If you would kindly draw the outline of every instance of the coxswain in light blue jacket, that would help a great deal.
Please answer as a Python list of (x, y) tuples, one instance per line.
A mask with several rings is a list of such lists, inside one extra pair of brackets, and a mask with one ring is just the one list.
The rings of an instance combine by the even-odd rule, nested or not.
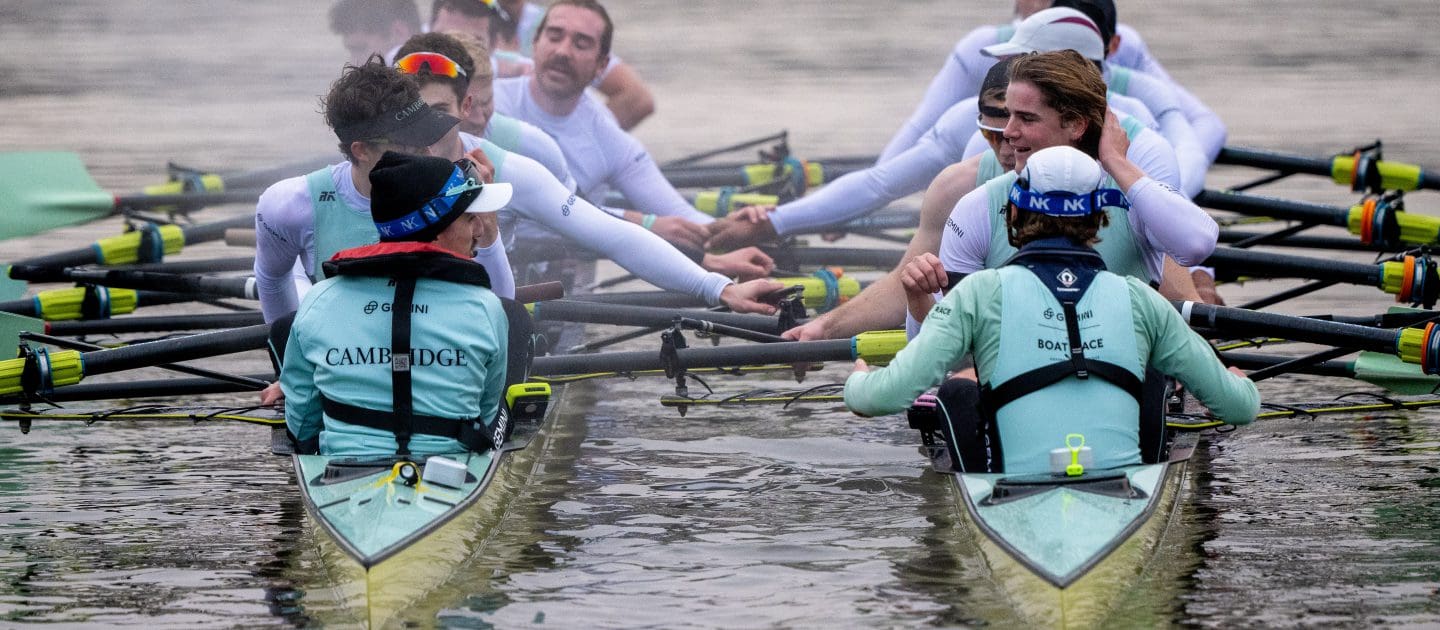
[[(1224, 368), (1208, 343), (1188, 327), (1171, 305), (1140, 279), (1112, 274), (1092, 246), (1106, 218), (1102, 210), (1119, 191), (1102, 187), (1107, 178), (1095, 160), (1069, 145), (1035, 151), (1010, 190), (1008, 233), (1020, 252), (1005, 266), (969, 274), (929, 312), (919, 333), (888, 367), (872, 371), (860, 360), (845, 385), (845, 404), (861, 415), (881, 415), (906, 410), (918, 394), (940, 382), (972, 352), (981, 385), (965, 379), (950, 379), (940, 391), (938, 427), (956, 470), (968, 472), (1048, 473), (1050, 450), (1066, 446), (1067, 435), (1080, 433), (1094, 454), (1096, 468), (1110, 468), (1158, 460), (1164, 440), (1141, 440), (1146, 422), (1163, 437), (1163, 418), (1142, 418), (1142, 380), (1150, 367), (1177, 378), (1221, 419), (1232, 424), (1249, 423), (1258, 412), (1259, 396), (1253, 382)], [(912, 263), (913, 272), (943, 274), (945, 269)]]
[(303, 453), (316, 445), (321, 454), (362, 457), (413, 457), (492, 449), (503, 443), (509, 428), (500, 403), (506, 381), (510, 326), (500, 299), (490, 290), (486, 269), (467, 258), (485, 228), (481, 213), (493, 213), (510, 201), (509, 184), (482, 184), (473, 163), (386, 152), (371, 172), (373, 218), (381, 243), (342, 251), (324, 265), (328, 278), (307, 293), (290, 328), (281, 375), (288, 429)]

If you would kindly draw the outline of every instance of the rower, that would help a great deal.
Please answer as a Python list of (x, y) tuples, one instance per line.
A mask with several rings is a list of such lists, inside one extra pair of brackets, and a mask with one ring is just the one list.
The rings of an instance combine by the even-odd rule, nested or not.
[[(507, 151), (486, 140), (461, 131), (444, 156), (457, 156), (477, 150), (483, 151), (494, 166), (494, 181), (512, 183), (516, 194), (499, 216), (504, 242), (520, 250), (537, 244), (516, 236), (516, 222), (528, 219), (565, 237), (571, 243), (610, 258), (635, 275), (662, 288), (698, 297), (713, 305), (725, 305), (733, 311), (773, 313), (776, 307), (757, 301), (758, 297), (784, 288), (779, 283), (761, 278), (739, 285), (720, 274), (706, 271), (659, 237), (638, 225), (616, 219), (574, 194), (534, 160)], [(468, 78), (476, 70), (473, 60), (457, 40), (440, 32), (414, 36), (400, 48), (397, 67), (417, 80), (422, 97), (436, 110), (466, 117)], [(723, 256), (705, 255), (716, 267), (760, 253), (755, 252), (736, 252)], [(753, 276), (765, 275), (770, 269), (756, 265), (748, 271)]]
[[(606, 106), (615, 117), (621, 128), (628, 131), (653, 114), (655, 107), (653, 95), (636, 70), (617, 55), (612, 54), (604, 68), (589, 85), (606, 96)], [(513, 50), (523, 56), (533, 58), (535, 54), (535, 43), (540, 35), (540, 27), (544, 21), (546, 10), (542, 5), (522, 0), (498, 0), (499, 4), (513, 19), (502, 26), (502, 32), (498, 33), (496, 46), (506, 50)], [(512, 49), (501, 41), (511, 38), (517, 47)]]
[(371, 55), (382, 54), (387, 64), (393, 61), (395, 50), (414, 33), (420, 32), (420, 16), (413, 0), (338, 0), (329, 10), (330, 30), (342, 38), (342, 43), (349, 53), (349, 65), (362, 66)]
[(899, 328), (905, 320), (905, 293), (899, 277), (908, 261), (923, 253), (936, 254), (951, 211), (960, 198), (988, 180), (1014, 168), (1014, 149), (1003, 139), (1003, 130), (1010, 117), (1005, 105), (1005, 94), (1009, 81), (1009, 59), (993, 65), (986, 75), (979, 101), (977, 122), (981, 137), (988, 147), (986, 152), (943, 168), (926, 189), (921, 207), (919, 224), (900, 262), (895, 269), (837, 308), (783, 333), (786, 338), (802, 341), (851, 337), (862, 332)]
[(701, 251), (710, 234), (704, 226), (714, 219), (692, 207), (667, 180), (641, 143), (625, 131), (597, 100), (586, 93), (586, 86), (607, 66), (614, 27), (604, 7), (593, 0), (558, 0), (549, 7), (535, 39), (536, 75), (495, 81), (496, 110), (536, 125), (558, 140), (582, 196), (592, 200), (602, 199), (610, 186), (616, 187), (637, 210), (614, 211), (629, 221), (642, 225), (674, 244)]
[[(300, 295), (292, 276), (298, 260), (304, 277), (319, 278), (320, 264), (341, 250), (376, 242), (378, 235), (370, 218), (369, 171), (386, 150), (426, 155), (435, 147), (454, 147), (458, 119), (433, 110), (425, 103), (415, 82), (374, 58), (361, 66), (348, 66), (323, 100), (326, 121), (340, 141), (339, 148), (345, 160), (306, 175), (279, 181), (261, 194), (256, 207), (256, 257), (254, 272), (262, 311), (268, 324), (297, 309)], [(514, 285), (503, 247), (498, 244), (498, 227), (475, 253), (476, 259), (490, 271), (492, 286), (502, 297), (513, 297)], [(483, 153), (474, 159), (484, 161)]]
[[(462, 32), (478, 37), (493, 54), (486, 54), (494, 76), (505, 77), (519, 76), (533, 72), (533, 61), (527, 56), (521, 55), (513, 41), (514, 26), (509, 14), (494, 0), (435, 0), (432, 6), (428, 32)], [(509, 32), (511, 37), (501, 39), (500, 34)]]
[[(938, 383), (967, 353), (973, 353), (983, 387), (953, 378), (940, 389), (940, 426), (955, 470), (963, 472), (1047, 473), (1050, 450), (1065, 445), (1067, 434), (1082, 433), (1099, 469), (1156, 461), (1157, 452), (1141, 452), (1141, 423), (1158, 421), (1140, 417), (1141, 379), (1148, 366), (1179, 378), (1217, 417), (1230, 424), (1250, 423), (1258, 412), (1259, 396), (1254, 384), (1233, 368), (1229, 375), (1205, 340), (1192, 331), (1169, 303), (1140, 279), (1113, 274), (1093, 247), (1107, 222), (1107, 208), (1123, 195), (1091, 156), (1064, 144), (1025, 154), (1019, 174), (1006, 182), (1007, 239), (1020, 249), (1001, 266), (970, 274), (930, 311), (917, 337), (885, 368), (872, 371), (859, 359), (843, 391), (847, 407), (861, 416), (901, 412), (924, 390)], [(1012, 120), (1026, 118), (1028, 98), (1013, 89), (1028, 78), (1017, 61), (1011, 91)]]
[[(939, 72), (932, 80), (923, 98), (912, 114), (892, 138), (880, 155), (880, 161), (886, 160), (913, 146), (938, 120), (953, 105), (974, 96), (984, 74), (994, 61), (980, 52), (984, 47), (1010, 41), (1019, 23), (1039, 11), (1053, 6), (1049, 0), (1014, 0), (1014, 21), (1003, 24), (978, 27), (958, 41)], [(1109, 42), (1109, 59), (1111, 63), (1159, 77), (1170, 83), (1184, 102), (1187, 114), (1199, 134), (1202, 146), (1218, 149), (1224, 142), (1226, 131), (1222, 122), (1195, 97), (1174, 81), (1150, 52), (1137, 31), (1125, 24), (1118, 24), (1110, 31), (1116, 34)], [(1105, 2), (1111, 6), (1110, 14), (1115, 14), (1113, 3)]]
[(1079, 52), (1098, 65), (1111, 92), (1136, 98), (1148, 108), (1158, 122), (1160, 131), (1173, 147), (1180, 166), (1181, 191), (1192, 197), (1203, 190), (1206, 173), (1213, 159), (1201, 143), (1176, 91), (1164, 80), (1126, 69), (1112, 71), (1105, 61), (1108, 42), (1113, 39), (1113, 33), (1105, 31), (1087, 12), (1092, 12), (1103, 21), (1102, 10), (1091, 1), (1083, 2), (1084, 11), (1066, 7), (1053, 8), (1035, 13), (1020, 23), (1010, 41), (985, 47), (981, 52), (987, 56), (1000, 57), (1068, 49)]
[(372, 187), (372, 228), (380, 232), (380, 243), (341, 251), (325, 265), (330, 278), (317, 284), (302, 303), (290, 329), (281, 376), (287, 427), (302, 453), (317, 445), (323, 455), (408, 458), (468, 451), (481, 452), (502, 446), (509, 428), (500, 399), (505, 389), (510, 327), (500, 299), (490, 289), (486, 269), (468, 258), (488, 228), (481, 213), (494, 213), (507, 203), (512, 192), (509, 184), (483, 184), (473, 162), (386, 152), (367, 175)]
[[(574, 189), (574, 182), (562, 152), (554, 139), (534, 125), (494, 112), (493, 87), (494, 69), (485, 63), (472, 64), (475, 72), (468, 77), (469, 88), (456, 110), (444, 112), (460, 118), (460, 131), (482, 137), (507, 150), (536, 160), (568, 188)], [(472, 61), (489, 58), (489, 48), (479, 39), (468, 33), (451, 31), (442, 32), (460, 43)]]
[[(1017, 169), (1023, 168), (1030, 154), (1055, 145), (1071, 145), (1100, 160), (1102, 166), (1124, 196), (1105, 209), (1111, 220), (1102, 233), (1098, 249), (1112, 272), (1149, 282), (1189, 280), (1189, 273), (1177, 267), (1202, 263), (1215, 248), (1219, 227), (1207, 213), (1169, 186), (1150, 177), (1127, 156), (1128, 140), (1114, 115), (1105, 107), (1105, 87), (1096, 66), (1071, 49), (1023, 56), (1012, 62), (1007, 97), (1010, 118), (1003, 135), (1015, 150)], [(997, 177), (961, 198), (949, 217), (956, 227), (942, 236), (939, 259), (929, 255), (928, 264), (938, 264), (950, 272), (966, 274), (997, 266), (1013, 256), (1014, 248), (1005, 237), (1004, 213), (1009, 189), (1017, 175), (1013, 172)], [(920, 282), (912, 288), (919, 293), (934, 293), (948, 285), (943, 273), (938, 282)], [(916, 295), (909, 310), (912, 316), (923, 317), (923, 297)]]

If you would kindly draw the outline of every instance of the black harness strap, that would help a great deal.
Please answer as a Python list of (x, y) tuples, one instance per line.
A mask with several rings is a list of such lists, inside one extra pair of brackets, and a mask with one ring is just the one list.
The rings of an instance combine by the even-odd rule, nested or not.
[(1128, 370), (1118, 365), (1101, 360), (1086, 359), (1079, 331), (1078, 318), (1073, 301), (1067, 301), (1063, 303), (1070, 350), (1070, 361), (1058, 362), (1022, 373), (994, 388), (984, 385), (981, 391), (981, 406), (987, 416), (993, 418), (1000, 409), (1018, 399), (1054, 384), (1070, 376), (1087, 380), (1092, 374), (1128, 392), (1143, 408), (1144, 404), (1144, 393), (1142, 381)]
[(413, 411), (413, 399), (411, 370), (411, 314), (417, 279), (411, 275), (394, 278), (396, 285), (394, 302), (392, 308), (391, 368), (392, 372), (392, 425), (390, 430), (395, 434), (397, 445), (397, 456), (404, 458), (409, 456), (408, 442), (412, 433)]
[[(485, 424), (478, 418), (465, 420), (412, 414), (406, 424), (410, 435), (420, 434), (458, 440), (473, 452), (483, 452), (497, 447)], [(322, 409), (327, 416), (347, 423), (383, 431), (392, 431), (399, 421), (395, 413), (364, 408), (332, 400), (321, 394)], [(497, 419), (503, 420), (508, 425), (508, 416), (502, 403)]]

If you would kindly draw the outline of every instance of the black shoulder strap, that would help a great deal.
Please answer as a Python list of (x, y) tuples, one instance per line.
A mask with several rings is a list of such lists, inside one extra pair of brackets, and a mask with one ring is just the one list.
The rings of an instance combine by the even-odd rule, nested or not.
[(413, 399), (411, 369), (411, 314), (417, 279), (408, 275), (395, 278), (396, 287), (392, 311), (391, 364), (392, 374), (392, 406), (395, 424), (394, 431), (397, 444), (397, 457), (409, 457), (408, 445), (411, 434), (411, 420), (413, 416)]
[(1143, 405), (1143, 385), (1140, 379), (1128, 370), (1116, 364), (1096, 359), (1087, 359), (1084, 354), (1083, 342), (1080, 337), (1075, 301), (1066, 301), (1061, 304), (1064, 310), (1070, 353), (1069, 360), (1051, 364), (1022, 373), (994, 388), (987, 385), (981, 389), (981, 406), (991, 417), (1003, 407), (1020, 398), (1050, 386), (1070, 376), (1084, 380), (1093, 375), (1121, 388)]

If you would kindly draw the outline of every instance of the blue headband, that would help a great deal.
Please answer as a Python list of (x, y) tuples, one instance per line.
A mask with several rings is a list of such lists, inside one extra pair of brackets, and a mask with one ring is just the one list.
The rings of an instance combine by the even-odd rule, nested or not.
[[(456, 213), (455, 207), (465, 194), (472, 191), (480, 191), (483, 187), (469, 171), (456, 166), (445, 183), (443, 192), (427, 201), (420, 209), (396, 219), (382, 223), (377, 223), (376, 227), (382, 239), (387, 238), (402, 238), (423, 230), (431, 225), (438, 223)], [(475, 195), (470, 195), (472, 201)]]
[(1019, 209), (1058, 217), (1078, 217), (1101, 211), (1105, 207), (1129, 208), (1129, 202), (1121, 190), (1107, 188), (1100, 188), (1089, 193), (1079, 194), (1061, 191), (1037, 193), (1021, 187), (1022, 178), (1012, 185), (1008, 199)]

